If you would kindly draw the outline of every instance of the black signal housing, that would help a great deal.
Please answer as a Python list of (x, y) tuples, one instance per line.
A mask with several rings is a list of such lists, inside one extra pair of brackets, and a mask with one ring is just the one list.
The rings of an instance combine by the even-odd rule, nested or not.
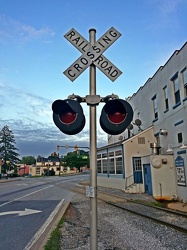
[(54, 101), (52, 105), (53, 115), (53, 120), (55, 124), (60, 130), (62, 132), (68, 135), (74, 135), (80, 132), (84, 128), (85, 124), (85, 118), (82, 107), (78, 101), (70, 99), (67, 99), (63, 100), (58, 100)]
[(122, 99), (113, 99), (107, 101), (102, 110), (100, 118), (100, 124), (102, 129), (107, 133), (112, 135), (116, 135), (120, 134), (125, 131), (125, 130), (131, 122), (133, 118), (133, 111), (131, 105), (126, 101)]

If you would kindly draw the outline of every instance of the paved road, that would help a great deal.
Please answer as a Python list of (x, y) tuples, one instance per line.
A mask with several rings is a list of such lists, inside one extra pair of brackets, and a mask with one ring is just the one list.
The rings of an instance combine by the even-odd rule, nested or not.
[(54, 217), (64, 206), (65, 202), (70, 201), (75, 194), (67, 190), (65, 187), (76, 185), (81, 180), (85, 179), (85, 177), (81, 175), (77, 176), (61, 177), (26, 178), (22, 178), (18, 181), (0, 183), (0, 240), (1, 250), (29, 250), (42, 232), (54, 218)]

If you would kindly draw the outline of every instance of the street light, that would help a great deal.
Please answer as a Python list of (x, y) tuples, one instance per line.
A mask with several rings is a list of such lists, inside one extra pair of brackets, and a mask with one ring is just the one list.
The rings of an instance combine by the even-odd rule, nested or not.
[[(187, 141), (185, 140), (183, 140), (182, 145), (181, 147), (180, 145), (180, 149), (187, 149)], [(185, 144), (185, 142), (186, 142), (186, 143)]]
[(168, 149), (165, 151), (169, 153), (173, 152), (173, 148), (172, 144), (168, 144)]

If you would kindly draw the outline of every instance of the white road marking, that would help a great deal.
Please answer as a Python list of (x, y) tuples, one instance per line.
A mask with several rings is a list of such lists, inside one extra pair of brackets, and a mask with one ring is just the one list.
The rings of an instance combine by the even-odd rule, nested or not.
[(29, 242), (25, 247), (23, 250), (29, 250), (33, 245), (40, 237), (44, 232), (51, 222), (56, 214), (60, 208), (64, 201), (64, 199), (62, 199), (53, 211), (45, 222), (42, 226), (35, 234)]
[(41, 191), (49, 188), (55, 185), (50, 185), (50, 186), (40, 189), (25, 195), (17, 198), (9, 201), (0, 205), (0, 207), (1, 207), (8, 204), (21, 199), (31, 195), (33, 194)]
[(25, 208), (25, 210), (19, 211), (9, 211), (0, 213), (0, 216), (14, 214), (18, 214), (20, 216), (30, 215), (33, 214), (42, 212), (43, 211), (30, 209)]

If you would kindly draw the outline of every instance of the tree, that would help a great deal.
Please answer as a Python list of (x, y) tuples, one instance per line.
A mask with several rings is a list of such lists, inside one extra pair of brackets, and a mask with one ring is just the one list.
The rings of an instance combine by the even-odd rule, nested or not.
[(34, 165), (36, 162), (36, 160), (34, 156), (26, 156), (22, 157), (21, 163), (28, 165)]
[(88, 153), (83, 150), (81, 150), (79, 151), (69, 152), (67, 155), (62, 158), (61, 159), (62, 163), (64, 167), (70, 167), (70, 169), (77, 168), (80, 172), (80, 168), (84, 166), (89, 166), (89, 158)]
[(13, 132), (11, 131), (7, 125), (6, 124), (0, 132), (0, 157), (2, 158), (3, 162), (2, 169), (2, 173), (7, 173), (8, 170), (15, 169), (16, 171), (17, 166), (16, 164), (20, 162), (19, 155), (19, 153), (15, 152), (19, 150), (14, 146), (16, 144)]

